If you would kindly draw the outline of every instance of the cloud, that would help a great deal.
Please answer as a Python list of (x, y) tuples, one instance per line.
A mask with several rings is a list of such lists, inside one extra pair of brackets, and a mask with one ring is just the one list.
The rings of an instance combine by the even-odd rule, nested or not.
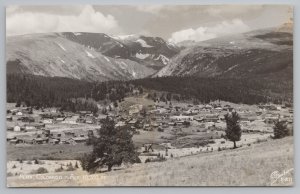
[(136, 9), (141, 12), (144, 12), (153, 14), (157, 14), (166, 7), (163, 5), (139, 5), (135, 7), (137, 8)]
[[(32, 12), (14, 12), (14, 14), (7, 15), (6, 24), (6, 31), (7, 35), (16, 35), (37, 33), (56, 32), (63, 32), (68, 31), (79, 32), (94, 32), (113, 33), (120, 32), (120, 28), (115, 18), (111, 15), (105, 15), (100, 12), (95, 11), (93, 7), (89, 5), (84, 6), (80, 14), (74, 15), (63, 15), (46, 13)], [(17, 9), (8, 7), (6, 11), (10, 13)]]
[(172, 33), (170, 38), (169, 41), (176, 43), (181, 42), (186, 40), (201, 41), (202, 41), (222, 36), (232, 34), (238, 33), (242, 33), (250, 30), (249, 26), (246, 25), (242, 20), (238, 19), (234, 19), (230, 21), (224, 21), (214, 26), (208, 27), (203, 27), (201, 26), (196, 29), (192, 29), (192, 28), (182, 30)]
[(263, 10), (264, 6), (264, 5), (225, 5), (221, 5), (217, 6), (207, 6), (206, 10), (205, 8), (204, 11), (204, 12), (209, 14), (209, 15), (218, 17), (222, 16), (237, 15), (251, 13)]

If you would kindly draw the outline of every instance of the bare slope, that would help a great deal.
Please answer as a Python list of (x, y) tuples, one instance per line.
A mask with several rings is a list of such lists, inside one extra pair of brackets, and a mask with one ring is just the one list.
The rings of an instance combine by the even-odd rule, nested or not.
[(232, 77), (253, 76), (275, 74), (283, 74), (292, 77), (293, 55), (293, 36), (291, 32), (283, 32), (276, 29), (266, 29), (246, 33), (218, 38), (202, 42), (195, 43), (196, 45), (183, 50), (177, 55), (172, 58), (168, 65), (159, 71), (155, 76), (190, 76), (211, 77), (215, 76)]
[(78, 79), (104, 81), (109, 80), (126, 80), (146, 77), (154, 73), (153, 69), (143, 66), (136, 62), (126, 59), (117, 59), (106, 56), (96, 51), (92, 48), (87, 47), (83, 45), (67, 39), (56, 33), (52, 33), (48, 34), (39, 34), (7, 37), (6, 49), (7, 73), (26, 73), (51, 77), (58, 76)]

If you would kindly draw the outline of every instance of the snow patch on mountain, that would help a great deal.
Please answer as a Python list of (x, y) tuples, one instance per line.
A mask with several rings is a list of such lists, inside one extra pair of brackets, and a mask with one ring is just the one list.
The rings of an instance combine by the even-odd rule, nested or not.
[(105, 60), (109, 62), (111, 61), (106, 57), (104, 55)]
[(82, 35), (82, 33), (76, 32), (72, 33), (76, 36)]
[(57, 43), (57, 44), (62, 50), (66, 51), (66, 50), (61, 44)]
[(136, 77), (136, 73), (133, 69), (132, 75), (135, 79)]
[(225, 71), (225, 73), (232, 70), (232, 69), (236, 68), (239, 64), (237, 64), (229, 68)]
[(150, 56), (149, 54), (137, 53), (136, 54), (136, 58), (143, 59), (145, 59)]
[(169, 60), (170, 59), (165, 56), (161, 54), (155, 59), (153, 60), (161, 60), (162, 61), (164, 65), (168, 64)]
[(122, 61), (123, 62), (118, 62), (117, 60), (117, 62), (120, 66), (121, 69), (125, 70), (127, 68), (127, 64), (126, 63)]
[(86, 50), (85, 51), (88, 57), (93, 58), (94, 60), (95, 56), (91, 54), (91, 53)]
[(134, 42), (138, 42), (142, 47), (149, 48), (154, 47), (152, 46), (147, 44), (146, 41), (143, 40), (143, 39), (139, 39)]
[(113, 36), (114, 39), (123, 40), (136, 37), (136, 35), (135, 34), (131, 34), (129, 35), (125, 35)]

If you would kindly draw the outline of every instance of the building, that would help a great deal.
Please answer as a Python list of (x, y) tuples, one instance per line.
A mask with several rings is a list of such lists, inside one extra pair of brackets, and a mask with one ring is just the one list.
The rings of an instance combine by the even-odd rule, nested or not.
[(21, 127), (17, 125), (17, 127), (16, 125), (13, 129), (14, 132), (20, 132), (21, 131)]
[(192, 116), (178, 115), (180, 116), (172, 116), (169, 118), (173, 121), (191, 121), (195, 118)]
[(96, 123), (96, 120), (94, 116), (86, 116), (85, 121), (85, 123), (89, 124), (93, 124)]
[(32, 140), (33, 144), (43, 144), (48, 143), (49, 138), (48, 140), (48, 138), (38, 137), (36, 138), (35, 138)]
[(24, 114), (20, 111), (19, 111), (15, 114), (18, 116), (22, 116)]
[(68, 117), (63, 121), (62, 122), (62, 123), (69, 124), (77, 124), (77, 119), (80, 117), (78, 116), (71, 116), (73, 117)]
[(41, 121), (45, 124), (52, 124), (53, 123), (53, 119), (44, 119)]
[(204, 119), (203, 117), (203, 122), (218, 122), (219, 120), (219, 116), (214, 114), (210, 115), (205, 115)]

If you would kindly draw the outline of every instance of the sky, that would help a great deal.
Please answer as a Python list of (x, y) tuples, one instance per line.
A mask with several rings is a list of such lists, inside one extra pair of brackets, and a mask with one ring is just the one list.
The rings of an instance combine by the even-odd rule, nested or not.
[(282, 5), (156, 5), (151, 5), (83, 5), (43, 6), (19, 6), (15, 5), (7, 6), (6, 11), (6, 35), (9, 36), (38, 33), (59, 32), (91, 32), (106, 33), (112, 36), (135, 34), (150, 36), (157, 36), (169, 41), (176, 43), (187, 40), (201, 41), (226, 35), (240, 33), (263, 28), (276, 27), (289, 20), (292, 16), (292, 12), (290, 6)]

